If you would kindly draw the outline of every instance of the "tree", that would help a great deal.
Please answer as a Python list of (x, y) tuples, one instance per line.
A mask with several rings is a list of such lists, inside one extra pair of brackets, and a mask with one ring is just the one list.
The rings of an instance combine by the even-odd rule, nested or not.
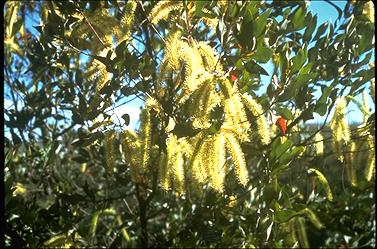
[[(5, 99), (12, 104), (5, 109), (5, 189), (6, 245), (22, 247), (79, 247), (83, 246), (132, 247), (165, 246), (246, 247), (375, 246), (375, 211), (374, 200), (375, 150), (374, 109), (370, 109), (367, 102), (370, 93), (374, 102), (374, 40), (374, 15), (372, 2), (355, 1), (347, 3), (343, 10), (331, 2), (323, 2), (340, 14), (334, 23), (317, 24), (317, 16), (310, 13), (306, 1), (132, 1), (122, 2), (101, 1), (97, 2), (8, 2), (5, 6)], [(130, 118), (128, 114), (122, 115), (123, 123), (114, 122), (116, 108), (133, 98), (143, 99), (139, 128), (135, 131), (127, 128)], [(364, 115), (364, 123), (347, 125), (347, 106), (354, 102)], [(318, 127), (306, 123), (315, 113), (325, 118), (324, 124)], [(40, 19), (40, 25), (34, 27), (38, 33), (29, 30), (28, 26), (32, 18)], [(266, 91), (261, 93), (263, 74), (271, 79)]]

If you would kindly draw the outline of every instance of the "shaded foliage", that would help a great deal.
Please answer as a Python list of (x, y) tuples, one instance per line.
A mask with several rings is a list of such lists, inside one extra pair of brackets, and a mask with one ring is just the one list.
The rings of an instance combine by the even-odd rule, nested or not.
[[(351, 126), (352, 139), (356, 144), (356, 151), (345, 150), (346, 161), (341, 163), (333, 149), (331, 131), (326, 125), (320, 126), (307, 125), (305, 121), (312, 120), (314, 112), (328, 120), (338, 97), (345, 96), (359, 97), (374, 80), (374, 65), (368, 64), (374, 56), (374, 21), (369, 18), (365, 2), (347, 3), (344, 10), (337, 9), (340, 17), (333, 23), (317, 23), (317, 16), (310, 12), (305, 1), (231, 1), (222, 4), (215, 1), (182, 1), (182, 8), (156, 24), (151, 24), (148, 15), (157, 1), (137, 1), (133, 23), (126, 31), (121, 24), (129, 2), (100, 1), (96, 2), (8, 2), (5, 6), (5, 99), (11, 103), (5, 110), (5, 197), (5, 242), (7, 247), (91, 247), (95, 246), (116, 247), (291, 247), (295, 246), (306, 247), (375, 247), (375, 201), (374, 182), (366, 180), (363, 174), (373, 155), (369, 137), (375, 137), (374, 114), (366, 111), (364, 124)], [(242, 143), (250, 180), (244, 188), (237, 183), (234, 169), (225, 176), (225, 193), (218, 193), (207, 185), (189, 187), (184, 195), (161, 190), (156, 169), (137, 183), (131, 176), (130, 163), (120, 148), (120, 131), (126, 129), (130, 120), (129, 114), (123, 114), (124, 124), (115, 122), (115, 106), (134, 98), (156, 97), (163, 108), (165, 116), (151, 115), (151, 144), (166, 152), (167, 133), (163, 130), (173, 116), (176, 124), (171, 132), (178, 137), (193, 137), (200, 131), (192, 126), (190, 113), (175, 101), (178, 91), (170, 87), (162, 97), (158, 93), (159, 70), (167, 36), (175, 29), (182, 31), (185, 38), (208, 42), (211, 47), (216, 47), (225, 72), (236, 84), (241, 93), (247, 93), (258, 101), (267, 117), (274, 114), (288, 120), (287, 135), (283, 138), (271, 121), (271, 142), (263, 145), (252, 132), (250, 141)], [(109, 169), (104, 142), (107, 130), (117, 130), (114, 146), (114, 166)], [(212, 114), (213, 121), (206, 134), (215, 134), (223, 122), (223, 108), (217, 107)], [(316, 153), (314, 137), (319, 131), (324, 135), (325, 154)], [(265, 93), (259, 93), (263, 74), (271, 79)], [(40, 19), (40, 25), (29, 31), (25, 24), (32, 18)], [(158, 165), (159, 153), (150, 153), (151, 165)], [(113, 34), (131, 36), (117, 44), (117, 35), (107, 37)], [(254, 127), (255, 114), (247, 112), (247, 118)], [(356, 184), (352, 183), (352, 170), (356, 171)], [(272, 74), (267, 69), (266, 62), (272, 65)], [(104, 72), (111, 73), (104, 83)], [(172, 84), (173, 75), (166, 83)]]

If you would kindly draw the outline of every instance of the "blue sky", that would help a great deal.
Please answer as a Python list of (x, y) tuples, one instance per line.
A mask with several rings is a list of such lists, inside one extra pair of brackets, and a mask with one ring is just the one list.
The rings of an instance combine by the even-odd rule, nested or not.
[[(323, 1), (311, 1), (309, 5), (309, 11), (313, 11), (313, 14), (317, 14), (318, 18), (317, 26), (321, 25), (322, 23), (327, 21), (334, 22), (337, 18), (338, 13), (334, 7)], [(143, 105), (143, 101), (137, 99), (129, 103), (120, 107), (115, 110), (116, 115), (119, 117), (126, 113), (130, 115), (130, 123), (129, 128), (133, 129), (137, 128), (138, 124), (140, 109)], [(267, 86), (271, 80), (272, 72), (272, 63), (268, 63), (263, 66), (270, 75), (271, 76), (262, 76), (262, 88), (256, 93), (259, 95), (263, 94), (266, 90)], [(362, 117), (361, 113), (355, 105), (352, 102), (348, 107), (348, 111), (353, 114), (348, 116), (350, 122), (362, 122)], [(35, 20), (31, 20), (26, 23), (26, 28), (34, 34), (38, 34), (32, 26), (39, 25), (38, 17), (33, 16)], [(323, 123), (324, 118), (316, 114), (315, 115), (313, 120), (308, 121), (308, 123)], [(331, 1), (342, 9), (343, 9), (347, 1)], [(5, 107), (9, 106), (9, 101), (5, 100)], [(374, 105), (370, 105), (373, 112), (374, 110)], [(372, 103), (372, 101), (369, 97), (369, 103)], [(320, 92), (318, 92), (316, 97), (319, 96)], [(113, 122), (117, 122), (116, 117)], [(361, 100), (361, 97), (357, 99)], [(374, 55), (372, 59), (374, 60)]]

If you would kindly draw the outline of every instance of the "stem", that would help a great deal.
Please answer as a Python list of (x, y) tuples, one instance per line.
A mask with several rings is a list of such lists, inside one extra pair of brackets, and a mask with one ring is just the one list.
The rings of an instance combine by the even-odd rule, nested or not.
[(148, 203), (140, 194), (139, 188), (140, 188), (139, 184), (136, 184), (136, 196), (139, 203), (139, 218), (141, 226), (141, 230), (140, 245), (142, 248), (148, 248), (148, 240), (147, 223), (148, 219), (146, 214), (147, 212), (147, 207)]

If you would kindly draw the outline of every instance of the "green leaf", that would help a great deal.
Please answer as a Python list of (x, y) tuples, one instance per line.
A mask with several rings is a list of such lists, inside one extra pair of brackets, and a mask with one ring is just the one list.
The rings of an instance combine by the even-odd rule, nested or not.
[(314, 110), (314, 106), (310, 105), (309, 106), (307, 109), (306, 108), (302, 114), (302, 119), (304, 122), (308, 120), (310, 120), (314, 118), (313, 114)]
[(204, 7), (210, 4), (212, 2), (210, 1), (195, 1), (195, 16), (200, 17), (202, 17), (206, 15), (207, 14), (203, 12)]
[(304, 46), (300, 49), (295, 57), (293, 57), (292, 62), (293, 63), (292, 68), (292, 73), (295, 73), (299, 71), (304, 64), (307, 59), (307, 53), (308, 55), (307, 49), (305, 43)]
[(305, 147), (301, 146), (296, 146), (298, 147), (295, 147), (290, 151), (283, 153), (278, 159), (279, 163), (282, 165), (272, 170), (271, 175), (275, 176), (283, 170), (287, 169), (289, 166), (288, 164), (294, 159), (299, 158), (297, 157), (305, 151)]
[(64, 244), (65, 244), (66, 240), (70, 238), (66, 235), (68, 234), (62, 233), (64, 234), (59, 234), (54, 236), (47, 240), (48, 241), (43, 242), (43, 245), (47, 247), (53, 247), (60, 246)]
[(313, 39), (313, 41), (315, 41), (320, 38), (320, 36), (324, 34), (327, 28), (328, 24), (326, 21), (324, 24), (323, 22), (322, 26), (321, 24), (317, 30), (317, 32)]
[(88, 136), (82, 137), (77, 139), (73, 141), (71, 145), (74, 146), (80, 146), (85, 147), (90, 145), (96, 141), (98, 139), (102, 138), (103, 134), (100, 132), (98, 131), (93, 133)]
[(293, 84), (296, 89), (300, 89), (302, 86), (307, 85), (308, 85), (310, 81), (315, 75), (311, 73), (307, 73), (305, 74), (301, 74), (297, 76), (293, 82)]
[(286, 101), (290, 99), (295, 95), (295, 91), (293, 91), (287, 87), (285, 91), (280, 95), (279, 95), (277, 99), (279, 101), (277, 102), (282, 102)]
[(318, 113), (320, 116), (324, 116), (327, 112), (327, 107), (328, 107), (326, 103), (320, 103), (316, 105), (314, 112)]
[(125, 122), (125, 125), (128, 126), (130, 122), (130, 116), (126, 113), (127, 114), (123, 114), (122, 117)]
[(281, 95), (279, 95), (278, 100), (279, 102), (283, 102), (288, 100), (295, 96), (300, 89), (302, 87), (306, 84), (308, 84), (308, 82), (313, 76), (313, 74), (300, 74), (293, 80), (291, 82)]
[(312, 19), (308, 22), (308, 25), (303, 35), (303, 40), (307, 42), (310, 42), (311, 39), (314, 31), (317, 25), (317, 13), (315, 16), (311, 18)]
[(293, 120), (294, 117), (290, 110), (286, 107), (282, 108), (278, 107), (275, 107), (274, 109), (277, 113), (278, 115), (282, 116), (287, 120)]
[(267, 47), (261, 46), (262, 47), (258, 48), (256, 52), (253, 56), (256, 61), (262, 63), (267, 63), (271, 58), (273, 54), (273, 50)]
[(262, 67), (252, 60), (251, 60), (247, 62), (244, 66), (247, 71), (251, 74), (260, 74), (269, 76), (269, 75)]
[(101, 211), (96, 211), (93, 215), (92, 217), (90, 229), (90, 233), (89, 233), (91, 237), (92, 238), (96, 237), (95, 236), (98, 223), (99, 216), (101, 213)]
[(22, 27), (24, 22), (23, 23), (23, 19), (20, 19), (16, 21), (13, 26), (12, 31), (11, 37), (13, 37), (21, 28)]
[(294, 217), (300, 215), (300, 213), (290, 209), (286, 210), (280, 210), (275, 213), (274, 218), (277, 223), (284, 223), (289, 221), (290, 220)]
[(318, 98), (317, 105), (320, 104), (326, 103), (329, 96), (331, 92), (332, 88), (328, 86), (323, 86), (322, 89), (322, 94), (320, 98), (319, 99)]
[(356, 73), (353, 77), (358, 77), (360, 78), (355, 81), (354, 82), (351, 87), (350, 94), (354, 93), (357, 89), (358, 89), (364, 84), (369, 81), (373, 78), (375, 77), (374, 67), (373, 69), (363, 70), (360, 71)]
[(110, 120), (105, 120), (107, 121), (102, 121), (94, 123), (90, 128), (89, 126), (89, 131), (92, 131), (96, 129), (97, 128), (108, 125), (114, 123)]
[(256, 2), (254, 1), (249, 1), (247, 7), (246, 5), (245, 11), (243, 15), (243, 23), (246, 23), (244, 24), (251, 22), (253, 20), (253, 16), (257, 13), (258, 10), (255, 5), (256, 5)]
[(72, 117), (72, 121), (77, 124), (81, 124), (84, 125), (84, 121), (81, 116), (81, 115), (76, 112), (73, 112)]
[(363, 114), (365, 116), (369, 116), (370, 113), (369, 112), (366, 106), (359, 101), (360, 100), (355, 99), (352, 95), (348, 95), (347, 97), (346, 95), (346, 99), (349, 101), (353, 101), (359, 109)]
[(257, 37), (261, 35), (263, 31), (266, 27), (267, 20), (272, 10), (273, 9), (268, 9), (256, 18), (256, 19), (253, 23), (254, 33), (255, 37)]
[[(122, 235), (125, 240), (127, 241), (131, 240), (130, 239), (129, 235), (125, 227), (122, 227), (121, 230)], [(118, 226), (122, 226), (123, 223), (120, 215), (119, 214), (116, 218), (117, 220)]]
[(293, 30), (300, 30), (304, 28), (305, 26), (305, 18), (306, 10), (304, 6), (298, 7), (294, 14), (292, 20), (293, 26)]
[(280, 142), (274, 146), (273, 147), (271, 154), (273, 157), (278, 158), (289, 149), (292, 145), (292, 141), (288, 139), (283, 143), (281, 144)]
[(85, 115), (87, 111), (87, 104), (84, 96), (79, 92), (78, 94), (79, 100), (79, 106), (78, 110), (81, 115), (84, 116), (85, 116)]
[(114, 208), (106, 208), (108, 209), (104, 209), (101, 213), (103, 215), (113, 216), (117, 215), (117, 214)]

